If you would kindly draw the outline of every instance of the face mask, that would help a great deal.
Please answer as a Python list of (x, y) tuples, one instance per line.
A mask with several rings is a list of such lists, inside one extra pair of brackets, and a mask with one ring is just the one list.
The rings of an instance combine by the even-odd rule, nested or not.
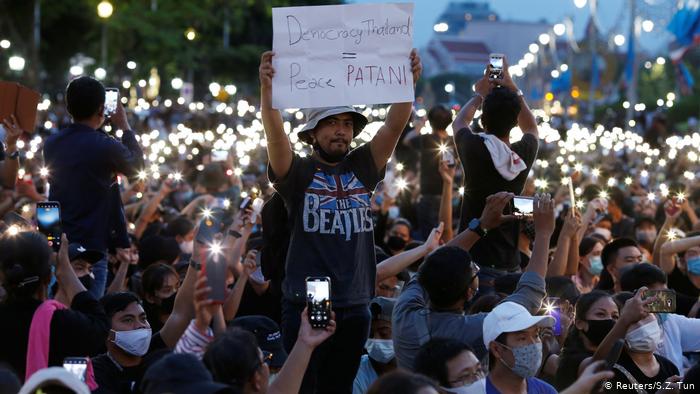
[(595, 345), (598, 346), (613, 327), (615, 325), (615, 321), (611, 319), (607, 319), (603, 320), (586, 320), (588, 327), (588, 331), (582, 331), (585, 336)]
[(603, 266), (601, 256), (593, 256), (589, 258), (589, 261), (590, 265), (589, 272), (593, 275), (600, 275), (603, 269)]
[(652, 243), (655, 239), (657, 235), (656, 231), (654, 230), (638, 230), (636, 233), (636, 237), (639, 242)]
[(115, 335), (113, 342), (114, 344), (129, 354), (140, 357), (146, 354), (150, 345), (152, 333), (150, 328), (139, 329), (126, 331), (114, 331)]
[(173, 293), (172, 295), (167, 298), (161, 300), (160, 308), (161, 312), (168, 314), (172, 313), (172, 312), (174, 305), (175, 298), (177, 294), (178, 293)]
[(388, 218), (391, 219), (395, 219), (399, 217), (400, 215), (400, 208), (396, 206), (390, 206), (388, 210)]
[(542, 362), (542, 343), (533, 343), (533, 344), (516, 347), (511, 348), (505, 345), (501, 345), (511, 350), (515, 359), (515, 363), (513, 367), (508, 366), (501, 358), (500, 361), (514, 373), (524, 379), (530, 378), (535, 376)]
[(700, 256), (697, 256), (687, 260), (687, 264), (688, 272), (695, 275), (700, 275)]
[(484, 377), (470, 384), (464, 386), (452, 388), (441, 387), (442, 390), (448, 393), (459, 394), (481, 394), (486, 392), (485, 383), (486, 381)]
[(371, 338), (367, 340), (365, 347), (367, 351), (370, 358), (380, 363), (384, 364), (388, 364), (395, 356), (393, 344), (393, 340), (373, 339)]
[(85, 275), (81, 277), (78, 279), (89, 292), (95, 285), (95, 279), (90, 275)]
[(190, 256), (193, 252), (193, 248), (194, 242), (195, 241), (191, 240), (189, 241), (185, 241), (179, 244), (180, 249), (183, 254), (190, 254)]
[(331, 163), (339, 163), (344, 159), (348, 152), (340, 154), (330, 154), (325, 151), (318, 143), (314, 143), (313, 146), (314, 150), (318, 152), (320, 157), (325, 161)]
[(625, 339), (630, 350), (635, 352), (644, 353), (655, 352), (657, 345), (661, 340), (661, 331), (657, 321), (655, 319), (627, 333)]
[(407, 243), (403, 238), (396, 236), (393, 235), (388, 237), (387, 241), (387, 245), (389, 249), (396, 251), (404, 249)]

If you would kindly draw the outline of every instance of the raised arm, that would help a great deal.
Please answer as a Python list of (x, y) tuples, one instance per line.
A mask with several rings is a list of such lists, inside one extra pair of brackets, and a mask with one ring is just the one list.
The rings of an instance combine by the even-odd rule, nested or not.
[(554, 203), (549, 194), (543, 194), (541, 195), (536, 195), (533, 203), (534, 207), (535, 241), (534, 240), (533, 251), (530, 260), (525, 272), (535, 272), (544, 279), (547, 270), (550, 239), (554, 231), (555, 226)]
[(283, 124), (283, 120), (280, 111), (273, 108), (272, 103), (272, 78), (274, 77), (275, 71), (272, 65), (272, 59), (275, 53), (267, 51), (262, 54), (259, 70), (259, 75), (261, 87), (261, 111), (267, 146), (267, 150), (270, 166), (273, 172), (278, 179), (285, 178), (291, 166), (293, 158), (293, 152), (288, 138), (284, 131)]
[(119, 104), (112, 118), (112, 123), (118, 130), (122, 130), (121, 142), (114, 140), (109, 141), (109, 160), (114, 170), (127, 176), (134, 176), (144, 165), (143, 152), (138, 142), (135, 137), (134, 131), (130, 128), (125, 110), (123, 106)]
[(159, 191), (147, 204), (137, 219), (133, 235), (138, 239), (140, 239), (149, 224), (149, 219), (156, 211), (161, 203), (173, 190), (167, 181), (163, 182)]
[(456, 166), (450, 167), (444, 161), (440, 163), (439, 171), (443, 181), (442, 186), (441, 200), (439, 210), (439, 219), (444, 225), (444, 229), (442, 233), (442, 238), (443, 242), (449, 242), (453, 237), (452, 219), (453, 213), (452, 205), (453, 185), (456, 170)]
[[(194, 294), (198, 271), (191, 264), (187, 270), (185, 277), (176, 295), (172, 312), (165, 323), (160, 332), (161, 338), (168, 348), (173, 349), (182, 335), (185, 331), (194, 315), (194, 307), (192, 302)], [(204, 255), (201, 250), (204, 246), (195, 240), (194, 244), (193, 259), (197, 259)]]
[(258, 250), (251, 250), (247, 255), (241, 271), (238, 275), (233, 289), (227, 297), (223, 306), (224, 318), (226, 322), (233, 320), (237, 314), (246, 284), (250, 276), (256, 270), (256, 265), (255, 261)]
[(508, 69), (507, 59), (503, 58), (503, 67), (502, 78), (495, 80), (498, 84), (505, 87), (518, 94), (520, 105), (520, 112), (518, 116), (518, 125), (522, 132), (525, 133), (531, 134), (538, 138), (538, 130), (536, 120), (529, 107), (522, 93), (512, 79)]
[(460, 130), (468, 126), (472, 123), (475, 113), (482, 105), (484, 97), (489, 94), (492, 86), (488, 79), (488, 73), (485, 72), (481, 79), (479, 79), (475, 85), (475, 94), (461, 109), (455, 118), (452, 124), (452, 127), (454, 135)]
[(679, 252), (678, 248), (683, 246), (685, 244), (677, 244), (673, 247), (669, 242), (669, 232), (677, 220), (681, 213), (681, 208), (670, 200), (665, 203), (664, 209), (665, 217), (663, 225), (659, 231), (653, 247), (653, 255), (652, 257), (653, 263), (663, 270), (667, 274), (671, 273), (675, 267), (675, 262), (673, 258), (673, 255)]
[(6, 139), (5, 143), (6, 147), (5, 153), (5, 157), (2, 164), (2, 172), (0, 173), (1, 185), (7, 189), (14, 189), (17, 177), (17, 173), (19, 166), (19, 158), (10, 158), (11, 154), (17, 151), (16, 142), (23, 132), (18, 123), (14, 115), (10, 115), (10, 119), (3, 119), (2, 123), (4, 127), (6, 135)]
[[(503, 211), (507, 202), (508, 204), (515, 195), (507, 192), (501, 192), (487, 197), (486, 201), (486, 205), (479, 220), (481, 230), (488, 231), (499, 226), (504, 222), (515, 219), (513, 215), (503, 215)], [(475, 231), (465, 229), (445, 245), (459, 247), (467, 251), (481, 238)]]
[(559, 236), (553, 258), (547, 269), (547, 277), (564, 275), (566, 272), (571, 249), (577, 247), (572, 244), (572, 239), (576, 234), (580, 225), (580, 218), (574, 215), (572, 211), (568, 211), (570, 213), (566, 216), (564, 224)]
[(69, 242), (65, 234), (62, 234), (61, 245), (56, 258), (56, 278), (62, 292), (64, 293), (67, 307), (71, 305), (74, 297), (79, 293), (86, 291), (86, 289), (76, 275), (70, 263), (68, 251)]
[(398, 274), (410, 265), (439, 247), (441, 236), (443, 230), (444, 224), (440, 222), (440, 225), (432, 230), (427, 240), (420, 246), (393, 256), (383, 261), (377, 265), (376, 282), (378, 283), (390, 277)]
[[(412, 109), (412, 102), (392, 104), (386, 118), (386, 120), (370, 143), (370, 149), (377, 169), (382, 169), (390, 158), (403, 131), (410, 117)], [(414, 48), (410, 54), (411, 67), (413, 76), (414, 87), (419, 78), (422, 71), (422, 66), (420, 57)]]

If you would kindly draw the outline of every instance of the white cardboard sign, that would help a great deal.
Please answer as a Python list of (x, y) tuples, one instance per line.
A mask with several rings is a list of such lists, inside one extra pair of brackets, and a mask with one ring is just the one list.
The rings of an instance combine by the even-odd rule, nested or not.
[(408, 3), (386, 4), (362, 4), (273, 8), (273, 63), (276, 73), (273, 79), (273, 107), (278, 109), (289, 108), (308, 108), (347, 105), (412, 102), (415, 96), (409, 56), (413, 42), (413, 3)]

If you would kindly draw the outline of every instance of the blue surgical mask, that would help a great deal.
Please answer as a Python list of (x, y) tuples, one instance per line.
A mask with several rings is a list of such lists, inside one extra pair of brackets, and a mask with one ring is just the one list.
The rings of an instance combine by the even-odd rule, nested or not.
[(688, 273), (696, 275), (700, 275), (700, 256), (698, 256), (687, 260)]
[(589, 272), (593, 275), (600, 275), (603, 269), (603, 266), (601, 256), (593, 256), (589, 258), (589, 261), (590, 267)]

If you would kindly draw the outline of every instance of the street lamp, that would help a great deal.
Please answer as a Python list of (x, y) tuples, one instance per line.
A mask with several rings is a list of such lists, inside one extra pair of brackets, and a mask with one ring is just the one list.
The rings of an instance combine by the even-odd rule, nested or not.
[(104, 20), (102, 26), (101, 49), (101, 62), (103, 67), (107, 67), (107, 27), (106, 20), (113, 14), (114, 8), (112, 4), (108, 0), (103, 0), (98, 4), (97, 8), (97, 12), (98, 16)]
[(25, 65), (25, 59), (20, 56), (11, 56), (8, 60), (8, 64), (10, 69), (13, 71), (21, 71), (24, 69)]

